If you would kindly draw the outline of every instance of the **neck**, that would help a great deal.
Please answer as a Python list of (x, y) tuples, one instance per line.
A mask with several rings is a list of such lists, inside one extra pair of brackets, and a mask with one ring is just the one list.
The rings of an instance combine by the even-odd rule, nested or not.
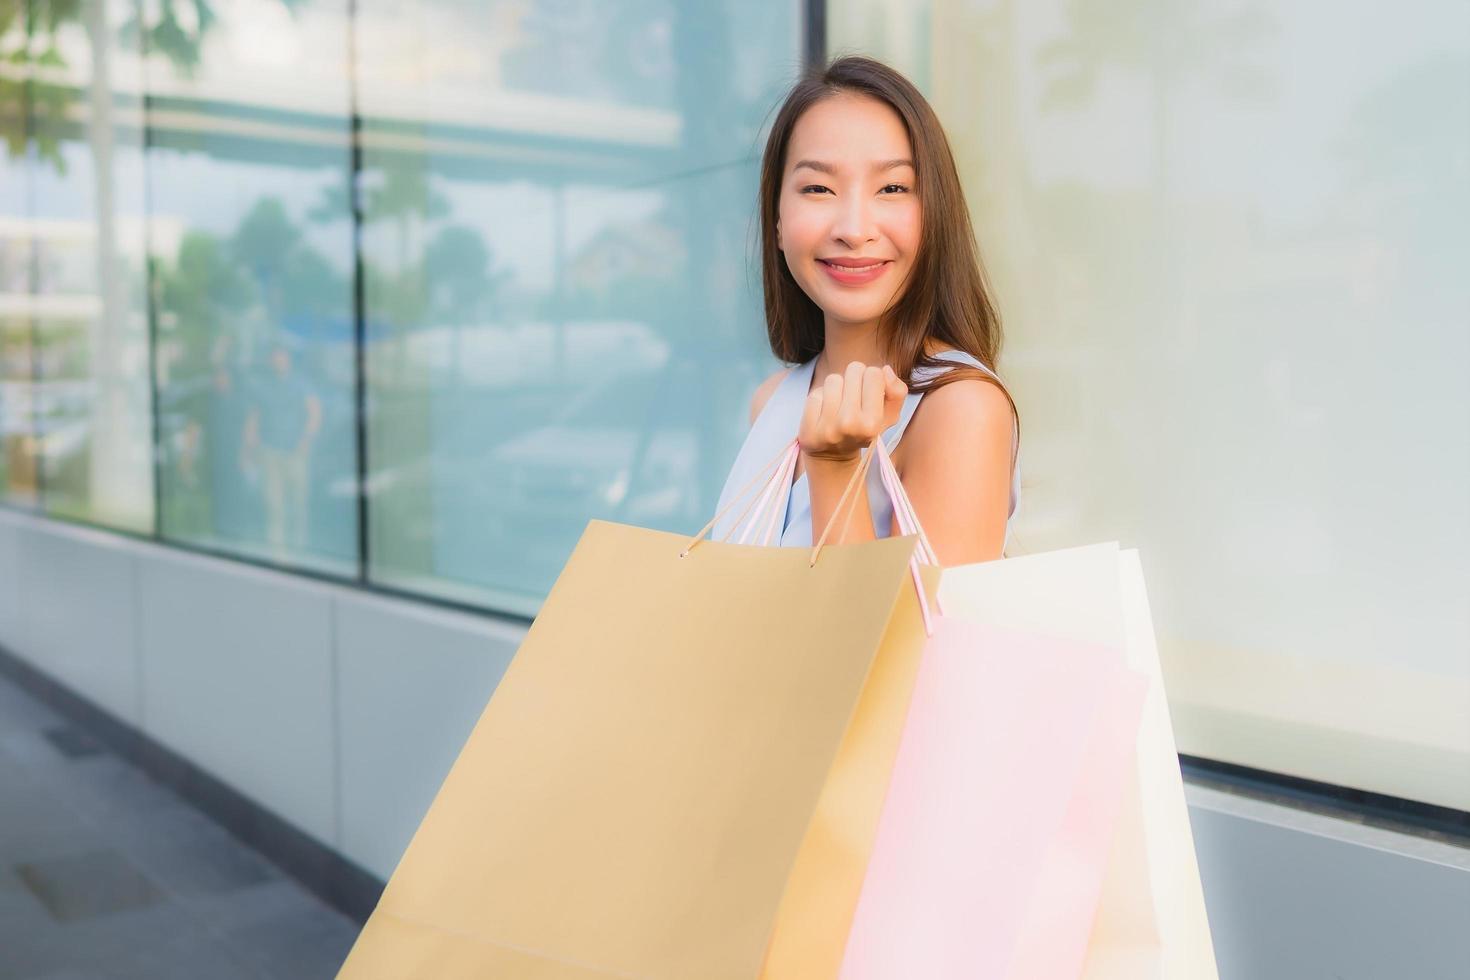
[(849, 362), (858, 361), (871, 366), (881, 366), (889, 361), (879, 338), (877, 321), (864, 324), (836, 323), (828, 316), (825, 322), (823, 351), (819, 354), (815, 368), (815, 379), (818, 383), (829, 374), (844, 372)]

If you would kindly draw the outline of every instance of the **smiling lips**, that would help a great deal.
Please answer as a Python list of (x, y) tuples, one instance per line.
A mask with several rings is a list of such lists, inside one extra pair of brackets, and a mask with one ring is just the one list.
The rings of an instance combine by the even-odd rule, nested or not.
[(830, 258), (817, 260), (834, 280), (842, 284), (855, 285), (865, 284), (878, 278), (892, 262), (888, 260), (865, 258)]

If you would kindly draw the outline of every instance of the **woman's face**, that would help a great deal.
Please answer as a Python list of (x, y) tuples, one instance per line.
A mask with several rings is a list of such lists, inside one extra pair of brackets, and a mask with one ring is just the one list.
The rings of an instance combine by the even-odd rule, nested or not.
[(863, 95), (838, 94), (813, 105), (797, 120), (788, 146), (778, 210), (777, 239), (790, 271), (805, 293), (825, 312), (829, 323), (871, 325), (895, 302), (910, 271), (919, 243), (921, 216), (909, 138), (899, 115), (885, 103)]

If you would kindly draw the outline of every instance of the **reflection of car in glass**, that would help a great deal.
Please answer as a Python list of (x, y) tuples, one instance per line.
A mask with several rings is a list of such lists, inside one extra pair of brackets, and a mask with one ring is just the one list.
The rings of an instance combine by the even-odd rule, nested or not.
[(502, 487), (498, 500), (509, 509), (507, 514), (542, 515), (558, 523), (576, 524), (577, 530), (591, 517), (662, 524), (677, 523), (692, 501), (695, 432), (676, 393), (674, 380), (669, 374), (626, 374), (613, 377), (577, 395), (543, 423), (497, 446), (488, 457)]
[(498, 540), (491, 551), (510, 560), (520, 581), (506, 584), (533, 589), (549, 585), (589, 519), (599, 518), (659, 528), (685, 528), (697, 519), (698, 422), (688, 411), (696, 396), (697, 371), (667, 370), (656, 373), (627, 373), (612, 377), (575, 396), (544, 422), (496, 446), (488, 456), (488, 483), (480, 498), (484, 520)]

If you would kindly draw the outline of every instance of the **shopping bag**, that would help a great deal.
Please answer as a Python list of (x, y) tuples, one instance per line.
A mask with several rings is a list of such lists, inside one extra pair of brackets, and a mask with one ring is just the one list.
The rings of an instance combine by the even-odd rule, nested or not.
[[(844, 980), (921, 976), (929, 978), (1076, 978), (1082, 962), (1131, 758), (1145, 678), (1128, 670), (1118, 649), (982, 624), (943, 614), (926, 646), (872, 854), (840, 968)], [(900, 530), (918, 533), (921, 553), (935, 559), (884, 448), (877, 444), (874, 454)], [(1072, 597), (1052, 593), (1051, 601), (1066, 604)]]
[[(1149, 677), (1130, 775), (1116, 827), (1082, 976), (1090, 980), (1161, 978), (1165, 980), (1212, 980), (1217, 974), (1180, 771), (1137, 552), (1106, 543), (947, 569), (938, 594), (947, 615), (1121, 649), (1130, 668)], [(1066, 604), (1054, 601), (1056, 594), (1072, 597)]]
[(425, 817), (338, 976), (347, 980), (465, 980), (484, 977), (555, 980), (619, 977), (750, 980), (760, 973), (779, 905), (819, 805), (838, 757), (869, 757), (879, 793), (857, 792), (858, 824), (874, 823), (923, 645), (923, 597), (913, 589), (913, 537), (828, 547), (820, 552), (707, 541), (594, 520), (580, 540)]
[[(940, 618), (925, 653), (840, 975), (846, 980), (879, 980), (909, 976), (932, 978), (1075, 978), (1085, 949), (1141, 702), (1142, 679), (1120, 669), (1106, 649), (945, 617)], [(1027, 933), (1047, 935), (1049, 958), (1023, 955)], [(1080, 793), (1091, 805), (1071, 806)]]
[(1085, 977), (1089, 980), (1130, 980), (1155, 976), (1164, 980), (1214, 980), (1218, 975), (1178, 759), (1138, 551), (1129, 549), (1119, 552), (1120, 585), (1123, 601), (1125, 648), (1132, 668), (1148, 673), (1152, 682), (1140, 727), (1134, 785), (1126, 800), (1090, 945)]

